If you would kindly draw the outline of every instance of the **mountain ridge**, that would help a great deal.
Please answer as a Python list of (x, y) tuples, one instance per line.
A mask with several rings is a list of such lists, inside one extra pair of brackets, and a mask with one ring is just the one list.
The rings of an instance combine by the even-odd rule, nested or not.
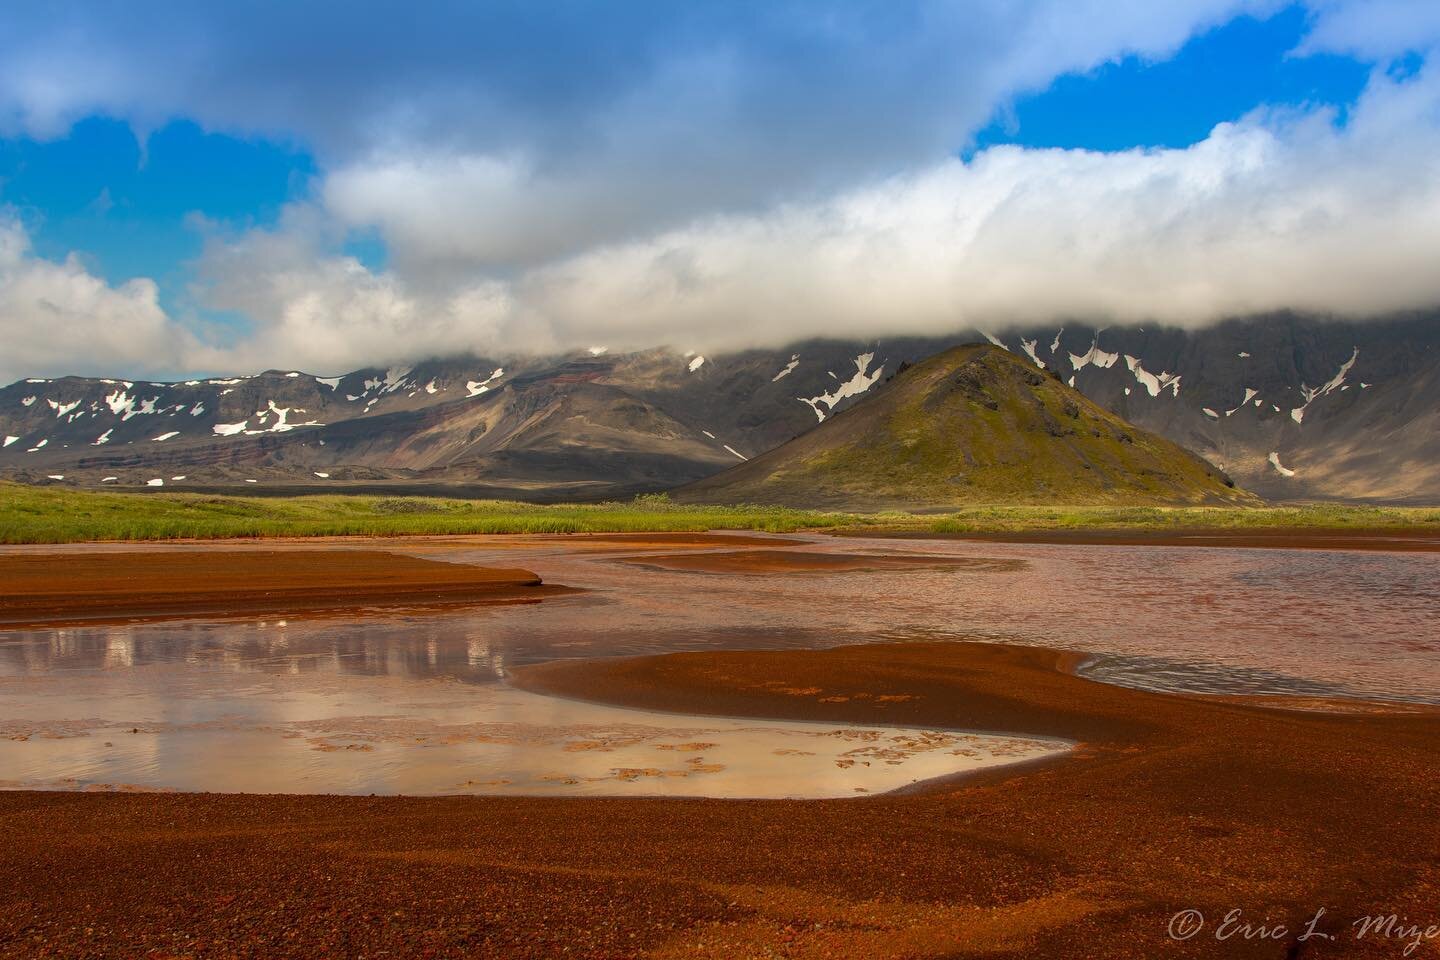
[[(169, 383), (87, 378), (31, 379), (0, 388), (0, 475), (21, 482), (144, 487), (149, 483), (235, 489), (454, 484), (507, 496), (548, 496), (559, 491), (602, 497), (677, 486), (775, 448), (850, 407), (906, 363), (913, 363), (965, 340), (986, 339), (1037, 362), (1124, 419), (1204, 455), (1247, 489), (1278, 500), (1331, 499), (1440, 503), (1440, 310), (1359, 322), (1296, 314), (1241, 318), (1194, 331), (1163, 327), (1097, 328), (1073, 324), (1005, 331), (957, 331), (953, 336), (803, 341), (780, 348), (691, 356), (668, 350), (550, 356), (464, 355), (326, 377), (293, 371)], [(486, 406), (507, 386), (527, 404), (543, 394), (559, 411), (562, 393), (577, 393), (573, 431), (559, 418), (496, 449), (496, 438), (469, 444), (475, 455), (433, 463), (435, 449), (466, 446), (471, 425), (457, 438), (437, 439), (438, 423), (458, 423), (466, 406)], [(628, 428), (624, 408), (638, 402), (648, 426)], [(597, 438), (600, 455), (582, 463), (578, 441)], [(412, 451), (411, 432), (435, 446)], [(614, 429), (585, 426), (591, 416)], [(591, 387), (610, 388), (604, 400)]]

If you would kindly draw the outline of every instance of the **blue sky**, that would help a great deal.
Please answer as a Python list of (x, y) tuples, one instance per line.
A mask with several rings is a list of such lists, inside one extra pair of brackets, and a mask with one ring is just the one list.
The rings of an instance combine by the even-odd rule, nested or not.
[(1236, 120), (1258, 107), (1326, 105), (1336, 108), (1338, 123), (1363, 90), (1373, 63), (1351, 56), (1320, 53), (1293, 56), (1305, 36), (1307, 11), (1294, 5), (1268, 17), (1241, 16), (1194, 37), (1171, 57), (1157, 61), (1132, 55), (1085, 72), (1059, 76), (1046, 89), (1001, 107), (993, 121), (976, 134), (972, 150), (1001, 143), (1111, 151), (1140, 147), (1185, 147), (1204, 139), (1217, 123)]
[[(208, 133), (190, 119), (175, 119), (156, 129), (136, 131), (129, 123), (101, 115), (79, 119), (64, 136), (42, 140), (21, 136), (0, 140), (0, 201), (16, 209), (25, 220), (38, 254), (56, 259), (76, 251), (112, 284), (142, 276), (158, 279), (167, 304), (177, 306), (190, 279), (186, 264), (201, 253), (204, 231), (196, 217), (237, 228), (274, 226), (285, 204), (310, 197), (319, 162), (299, 131), (287, 138)], [(1183, 147), (1202, 140), (1217, 123), (1234, 120), (1263, 105), (1332, 104), (1341, 118), (1362, 90), (1372, 64), (1353, 57), (1322, 54), (1291, 56), (1304, 36), (1306, 11), (1293, 6), (1265, 19), (1244, 15), (1191, 39), (1172, 57), (1158, 61), (1133, 55), (1091, 70), (1058, 76), (1047, 88), (1000, 105), (993, 120), (954, 148), (966, 154), (1000, 143), (1107, 151), (1156, 146)], [(344, 246), (376, 269), (384, 264), (384, 239), (374, 231), (355, 231)]]
[[(860, 1), (841, 3), (432, 4), (399, 21), (392, 3), (224, 6), (140, 2), (125, 16), (109, 5), (72, 0), (47, 17), (25, 9), (0, 15), (0, 172), (0, 215), (23, 252), (0, 272), (0, 328), (32, 353), (8, 365), (89, 367), (83, 342), (67, 352), (43, 341), (30, 291), (50, 282), (82, 285), (41, 304), (122, 317), (184, 346), (147, 358), (159, 369), (209, 369), (281, 358), (356, 364), (408, 338), (428, 352), (505, 343), (512, 350), (564, 348), (607, 336), (632, 346), (659, 336), (705, 342), (736, 313), (755, 316), (745, 330), (773, 329), (776, 312), (801, 318), (783, 333), (814, 335), (847, 297), (815, 271), (809, 287), (756, 270), (779, 232), (794, 263), (822, 263), (868, 217), (866, 244), (889, 238), (881, 259), (925, 248), (926, 219), (900, 207), (927, 190), (956, 207), (940, 246), (954, 242), (955, 274), (931, 301), (842, 318), (845, 329), (919, 329), (989, 313), (997, 324), (1062, 311), (1063, 303), (1037, 304), (996, 280), (982, 294), (956, 296), (961, 277), (991, 256), (974, 238), (1008, 235), (1007, 217), (1060, 171), (1140, 218), (1117, 224), (1093, 263), (1114, 262), (1115, 244), (1154, 242), (1143, 210), (1165, 207), (1167, 242), (1196, 244), (1184, 227), (1238, 208), (1244, 198), (1204, 191), (1140, 197), (1158, 184), (1208, 182), (1218, 161), (1254, 177), (1259, 163), (1293, 204), (1337, 188), (1303, 158), (1327, 151), (1398, 156), (1436, 126), (1428, 64), (1440, 17), (1404, 0), (1294, 4), (1193, 0), (1173, 4)], [(1283, 288), (1207, 298), (1168, 319), (1185, 324), (1289, 302)], [(1160, 291), (1131, 296), (1107, 274), (1090, 285), (1113, 292), (1081, 309), (1119, 321), (1156, 312)], [(892, 268), (936, 273), (924, 252)], [(599, 276), (592, 307), (575, 289)], [(1405, 283), (1410, 299), (1431, 295), (1423, 284)]]

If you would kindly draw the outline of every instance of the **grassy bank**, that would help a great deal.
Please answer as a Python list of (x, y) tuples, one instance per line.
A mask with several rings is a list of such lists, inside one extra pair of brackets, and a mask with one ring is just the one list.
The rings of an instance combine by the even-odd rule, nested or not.
[(380, 536), (485, 533), (686, 532), (710, 530), (760, 530), (774, 532), (852, 528), (965, 533), (1053, 530), (1321, 529), (1350, 530), (1404, 528), (1440, 530), (1440, 509), (1396, 508), (1327, 505), (1257, 508), (978, 507), (940, 516), (824, 512), (761, 506), (709, 506), (673, 504), (660, 495), (625, 502), (588, 505), (549, 505), (433, 498), (326, 495), (274, 498), (173, 493), (159, 494), (106, 493), (0, 483), (0, 543), (21, 543), (283, 536)]
[(194, 494), (101, 493), (0, 483), (0, 543), (54, 543), (99, 540), (151, 540), (189, 538), (356, 536), (500, 533), (685, 532), (724, 529), (782, 532), (806, 529), (864, 525), (872, 520), (855, 515), (765, 507), (675, 506), (662, 497), (641, 497), (629, 502), (585, 505), (535, 505), (513, 502), (460, 500), (436, 498), (325, 495), (272, 498)]

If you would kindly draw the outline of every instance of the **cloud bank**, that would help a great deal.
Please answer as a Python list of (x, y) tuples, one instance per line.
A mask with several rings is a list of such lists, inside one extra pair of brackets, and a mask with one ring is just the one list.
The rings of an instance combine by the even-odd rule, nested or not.
[(255, 363), (270, 355), (260, 342), (312, 359), (389, 355), (398, 350), (539, 350), (605, 343), (614, 349), (660, 345), (713, 350), (823, 336), (942, 333), (973, 324), (995, 328), (1064, 318), (1201, 325), (1221, 317), (1288, 308), (1362, 316), (1440, 302), (1440, 96), (1434, 69), (1400, 79), (1378, 73), (1342, 128), (1328, 112), (1260, 113), (1218, 128), (1191, 148), (1110, 153), (995, 147), (966, 162), (953, 158), (806, 203), (784, 204), (760, 213), (711, 217), (640, 239), (602, 246), (497, 279), (449, 283), (399, 269), (373, 274), (351, 259), (326, 257), (317, 246), (288, 248), (301, 232), (285, 230), (216, 245), (206, 261), (216, 304), (262, 319)]
[[(1303, 53), (1333, 51), (1378, 62), (1367, 91), (1341, 124), (1323, 110), (1255, 111), (1188, 148), (1107, 153), (995, 147), (962, 162), (956, 151), (1010, 97), (1125, 55), (1164, 59), (1194, 34), (1245, 12), (1266, 16), (1280, 6), (1270, 2), (862, 2), (825, 9), (800, 1), (763, 4), (638, 2), (623, 5), (427, 4), (400, 13), (390, 4), (145, 4), (119, 14), (78, 1), (44, 13), (17, 13), (0, 39), (0, 132), (59, 137), (77, 117), (100, 112), (150, 126), (181, 115), (222, 131), (298, 136), (315, 151), (322, 172), (310, 196), (270, 229), (212, 228), (196, 273), (196, 302), (249, 318), (239, 339), (208, 343), (159, 309), (152, 284), (108, 287), (79, 266), (35, 259), (17, 226), (6, 227), (19, 252), (0, 261), (0, 334), (14, 344), (0, 368), (46, 375), (80, 369), (78, 360), (218, 371), (297, 366), (322, 372), (452, 351), (533, 352), (589, 346), (723, 349), (824, 335), (867, 337), (1077, 319), (1200, 325), (1228, 315), (1290, 307), (1360, 315), (1440, 303), (1440, 82), (1427, 57), (1440, 39), (1440, 23), (1423, 3), (1315, 0)], [(96, 329), (121, 330), (107, 358), (79, 338), (70, 352), (40, 333), (41, 302), (93, 306)], [(388, 251), (383, 270), (340, 253), (341, 239), (354, 230), (377, 232)]]

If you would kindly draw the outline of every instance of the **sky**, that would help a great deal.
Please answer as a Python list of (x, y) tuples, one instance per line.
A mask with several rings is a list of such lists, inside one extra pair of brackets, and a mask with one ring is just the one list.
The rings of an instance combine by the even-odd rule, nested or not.
[(870, 338), (1067, 320), (1200, 326), (1231, 316), (1290, 308), (1361, 318), (1440, 302), (1440, 4), (1427, 0), (968, 0), (695, 0), (283, 3), (60, 1), (0, 9), (0, 380), (69, 374), (161, 377), (295, 368), (321, 374), (463, 351), (498, 356), (598, 347), (723, 350), (825, 336)]

